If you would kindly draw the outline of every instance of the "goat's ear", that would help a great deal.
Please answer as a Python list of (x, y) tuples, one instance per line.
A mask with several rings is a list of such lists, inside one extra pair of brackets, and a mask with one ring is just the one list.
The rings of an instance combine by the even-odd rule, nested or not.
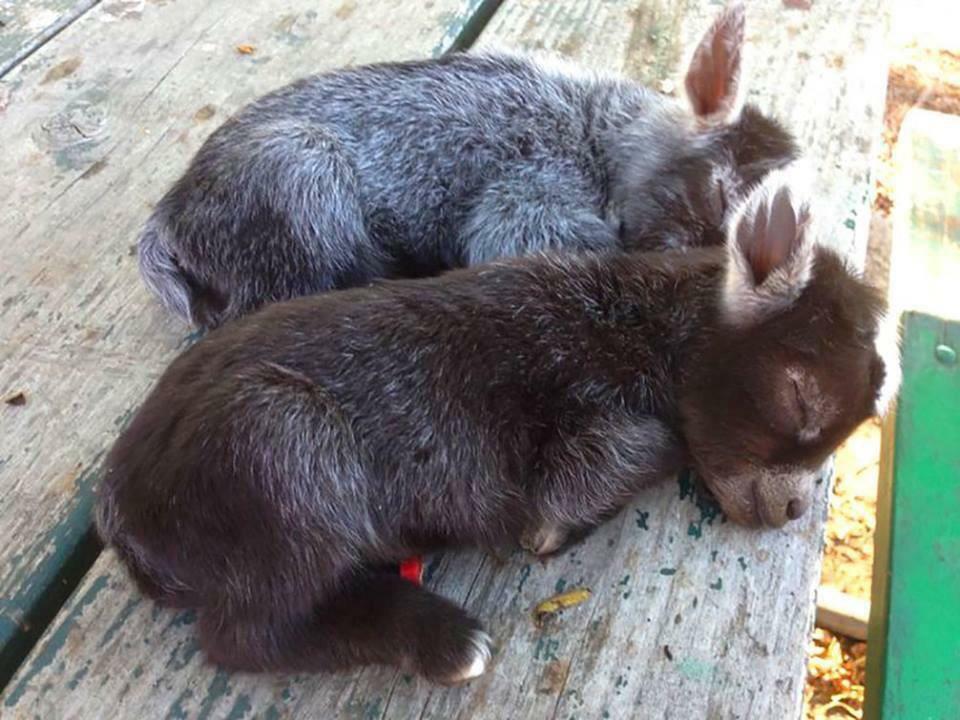
[(784, 169), (771, 172), (763, 182), (751, 192), (731, 218), (727, 232), (727, 263), (722, 305), (726, 319), (737, 325), (748, 325), (790, 305), (802, 292), (811, 278), (815, 249), (815, 242), (810, 221), (810, 205), (808, 197), (808, 172), (801, 164), (795, 164)]
[(686, 91), (694, 112), (698, 117), (712, 121), (729, 122), (735, 120), (740, 111), (739, 96), (741, 73), (741, 58), (744, 39), (745, 7), (741, 2), (735, 2), (722, 11), (705, 34), (691, 57), (685, 80)]

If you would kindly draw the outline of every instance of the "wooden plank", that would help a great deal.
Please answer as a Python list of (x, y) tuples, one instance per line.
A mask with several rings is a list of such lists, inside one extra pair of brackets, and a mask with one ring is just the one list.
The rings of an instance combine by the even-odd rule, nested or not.
[(817, 593), (816, 623), (818, 627), (825, 628), (848, 637), (864, 641), (867, 640), (867, 632), (870, 609), (870, 601), (850, 595), (830, 586), (819, 586)]
[(955, 718), (960, 707), (960, 643), (960, 616), (956, 611), (960, 604), (960, 496), (956, 486), (960, 467), (960, 413), (956, 410), (960, 395), (960, 323), (910, 311), (904, 316), (903, 383), (895, 416), (886, 428), (894, 442), (885, 444), (878, 497), (878, 519), (872, 595), (865, 718), (896, 720), (917, 717), (944, 720)]
[(904, 379), (896, 413), (884, 422), (870, 622), (866, 718), (906, 718), (922, 707), (925, 718), (953, 718), (960, 703), (960, 685), (956, 671), (960, 655), (955, 639), (960, 629), (955, 610), (960, 603), (960, 498), (956, 491), (960, 454), (960, 413), (956, 412), (960, 389), (960, 298), (956, 290), (960, 277), (960, 118), (923, 110), (910, 110), (902, 127), (897, 147), (898, 183), (891, 255), (890, 293), (895, 307), (906, 312), (904, 324), (903, 363)]
[(960, 321), (960, 294), (956, 291), (960, 276), (960, 117), (915, 108), (908, 112), (901, 129), (897, 145), (898, 191), (894, 208), (894, 227), (890, 261), (891, 273), (890, 285), (891, 301), (899, 311), (913, 310)]
[[(457, 43), (476, 15), (490, 12), (490, 3), (479, 0), (439, 0), (414, 13), (404, 2), (318, 4), (302, 0), (244, 2), (217, 1), (200, 3), (101, 3), (0, 81), (7, 103), (0, 126), (0, 225), (4, 250), (0, 294), (0, 396), (24, 390), (27, 402), (21, 406), (3, 406), (3, 432), (0, 438), (0, 683), (43, 628), (45, 614), (55, 605), (66, 565), (89, 563), (97, 548), (86, 542), (97, 461), (165, 364), (187, 339), (190, 328), (166, 316), (140, 285), (132, 243), (152, 204), (179, 174), (206, 135), (241, 104), (300, 75), (341, 65), (438, 53)], [(234, 49), (241, 43), (253, 45), (256, 52), (245, 56)]]
[[(103, 717), (227, 717), (404, 718), (678, 717), (795, 717), (803, 682), (802, 640), (797, 648), (796, 627), (808, 627), (814, 567), (790, 561), (818, 546), (827, 499), (821, 492), (809, 518), (758, 543), (757, 533), (722, 522), (716, 511), (685, 482), (658, 487), (580, 546), (543, 564), (518, 551), (502, 565), (473, 553), (443, 557), (431, 570), (428, 585), (464, 603), (485, 621), (499, 648), (491, 673), (461, 689), (438, 688), (387, 669), (369, 668), (349, 675), (278, 678), (229, 675), (204, 665), (194, 637), (191, 614), (161, 612), (135, 593), (110, 552), (99, 560), (67, 608), (7, 689), (3, 708), (11, 718), (91, 716), (91, 701)], [(539, 630), (530, 618), (534, 605), (560, 588), (588, 585), (595, 595)]]
[(99, 2), (101, 0), (0, 0), (0, 79), (21, 62)]
[[(346, 675), (285, 678), (230, 676), (202, 665), (188, 616), (161, 612), (139, 599), (110, 553), (103, 555), (7, 689), (3, 708), (14, 717), (89, 715), (93, 706), (104, 716), (393, 718), (798, 717), (805, 673), (804, 652), (812, 622), (826, 505), (826, 483), (808, 517), (784, 530), (759, 533), (730, 526), (685, 480), (654, 489), (579, 547), (542, 565), (519, 552), (500, 565), (476, 554), (450, 555), (431, 565), (430, 586), (462, 602), (486, 622), (499, 648), (491, 672), (463, 689), (439, 689), (386, 669), (370, 668)], [(858, 217), (868, 217), (868, 167), (884, 100), (886, 4), (875, 0), (828, 6), (818, 2), (811, 13), (786, 9), (776, 0), (750, 5), (755, 94), (766, 105), (782, 112), (818, 156), (821, 182), (840, 197), (826, 197), (826, 217), (835, 242), (857, 263), (863, 260)], [(700, 34), (718, 8), (707, 0), (644, 4), (642, 13), (632, 2), (508, 2), (499, 10), (479, 41), (561, 50), (592, 65), (652, 78), (675, 72), (682, 46)], [(535, 603), (562, 587), (590, 586), (592, 599), (539, 630), (528, 616)], [(153, 171), (150, 164), (128, 178), (135, 183)], [(791, 54), (791, 47), (809, 54), (802, 61)], [(179, 163), (189, 154), (171, 146)], [(815, 89), (806, 76), (818, 73)]]

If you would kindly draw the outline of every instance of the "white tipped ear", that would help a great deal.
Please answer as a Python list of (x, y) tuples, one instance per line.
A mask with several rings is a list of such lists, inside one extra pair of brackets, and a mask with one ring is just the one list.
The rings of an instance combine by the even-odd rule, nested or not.
[(727, 6), (719, 15), (700, 41), (690, 60), (685, 80), (686, 91), (695, 115), (702, 119), (724, 122), (733, 121), (740, 113), (741, 56), (744, 39), (745, 9), (743, 3), (738, 1)]
[(725, 318), (735, 325), (748, 325), (790, 305), (802, 292), (809, 282), (812, 273), (815, 245), (810, 219), (808, 170), (801, 164), (796, 163), (781, 170), (773, 171), (753, 190), (732, 216), (727, 231), (727, 266), (722, 301)]

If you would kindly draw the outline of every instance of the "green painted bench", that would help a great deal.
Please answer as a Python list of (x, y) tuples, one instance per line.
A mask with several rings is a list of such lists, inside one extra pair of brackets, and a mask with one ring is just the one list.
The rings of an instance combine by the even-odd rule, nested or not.
[(868, 656), (866, 718), (952, 720), (960, 713), (960, 533), (960, 267), (960, 118), (921, 110), (910, 111), (901, 130), (897, 162), (900, 169), (891, 260), (891, 292), (898, 308), (903, 311), (903, 386), (896, 411), (884, 425)]
[[(583, 544), (544, 564), (518, 553), (499, 564), (472, 552), (431, 558), (426, 582), (466, 605), (488, 624), (499, 649), (490, 673), (465, 687), (444, 690), (380, 667), (337, 676), (267, 677), (229, 675), (203, 664), (194, 639), (191, 615), (162, 612), (138, 596), (111, 552), (102, 553), (90, 533), (89, 512), (101, 457), (166, 363), (189, 341), (191, 329), (165, 315), (147, 295), (137, 276), (132, 243), (150, 208), (214, 127), (248, 100), (297, 76), (352, 63), (434, 55), (471, 44), (551, 51), (601, 70), (622, 72), (669, 91), (688, 49), (720, 8), (710, 0), (519, 0), (343, 1), (115, 0), (76, 3), (34, 0), (19, 5), (16, 41), (0, 42), (0, 231), (3, 241), (0, 304), (0, 395), (25, 394), (25, 404), (0, 405), (0, 677), (4, 682), (0, 713), (5, 718), (119, 717), (502, 718), (678, 717), (766, 718), (799, 716), (826, 511), (826, 484), (810, 515), (782, 531), (755, 533), (726, 524), (685, 478), (653, 490)], [(750, 98), (790, 123), (817, 166), (823, 234), (856, 264), (863, 264), (872, 183), (870, 171), (885, 99), (887, 0), (854, 0), (793, 8), (779, 0), (755, 0), (748, 19)], [(592, 588), (590, 600), (539, 628), (530, 619), (536, 602), (574, 585)], [(33, 22), (30, 13), (42, 11), (53, 19)]]

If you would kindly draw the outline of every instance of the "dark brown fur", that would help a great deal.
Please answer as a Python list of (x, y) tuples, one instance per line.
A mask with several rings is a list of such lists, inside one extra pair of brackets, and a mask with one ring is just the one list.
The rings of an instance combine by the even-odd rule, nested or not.
[[(881, 304), (830, 251), (810, 245), (790, 193), (758, 189), (724, 247), (634, 256), (536, 257), (458, 271), (439, 278), (393, 282), (277, 304), (213, 332), (174, 361), (109, 455), (99, 507), (100, 532), (119, 552), (144, 592), (165, 604), (198, 609), (201, 643), (212, 660), (235, 669), (262, 671), (331, 670), (364, 663), (391, 663), (446, 683), (467, 679), (486, 667), (489, 640), (466, 612), (426, 589), (370, 568), (453, 544), (493, 548), (519, 539), (539, 553), (554, 550), (568, 534), (592, 527), (623, 507), (638, 491), (692, 461), (731, 518), (749, 524), (780, 525), (806, 509), (818, 467), (843, 437), (874, 411), (886, 370), (874, 347)], [(762, 255), (769, 280), (762, 283), (734, 271), (743, 261)], [(772, 251), (757, 254), (755, 243), (769, 243)]]

